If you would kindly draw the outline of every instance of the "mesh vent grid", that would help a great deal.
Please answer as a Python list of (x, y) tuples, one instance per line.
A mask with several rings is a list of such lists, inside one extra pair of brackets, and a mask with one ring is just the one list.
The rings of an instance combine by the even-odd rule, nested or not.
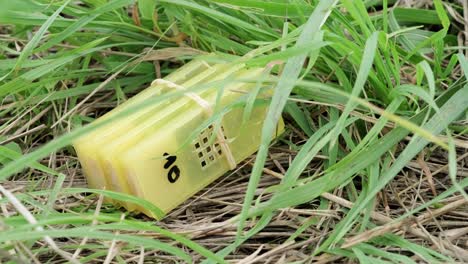
[[(222, 156), (223, 152), (221, 146), (216, 138), (214, 144), (208, 144), (214, 132), (214, 127), (215, 126), (211, 125), (201, 132), (197, 139), (194, 143), (195, 150), (199, 159), (201, 167), (204, 168), (212, 164)], [(224, 133), (224, 129), (221, 125), (221, 128)]]

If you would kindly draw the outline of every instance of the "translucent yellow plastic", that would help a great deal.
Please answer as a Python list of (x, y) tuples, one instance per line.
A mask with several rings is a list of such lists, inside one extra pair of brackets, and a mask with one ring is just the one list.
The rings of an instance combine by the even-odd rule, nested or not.
[[(223, 84), (223, 79), (232, 78), (239, 80), (261, 77), (263, 70), (258, 68), (247, 69), (242, 65), (233, 66), (223, 63), (212, 65), (200, 60), (195, 60), (164, 79), (179, 85), (190, 91), (192, 87), (202, 86), (206, 83), (217, 82), (219, 87), (206, 87), (195, 92), (210, 105), (211, 110), (227, 109), (224, 114), (210, 117), (205, 108), (188, 96), (179, 95), (127, 116), (97, 129), (76, 141), (74, 145), (88, 181), (90, 188), (106, 189), (131, 194), (150, 201), (166, 214), (222, 175), (230, 170), (227, 155), (213, 133), (218, 128), (222, 129), (225, 139), (235, 161), (239, 163), (257, 150), (260, 143), (262, 126), (267, 112), (268, 100), (263, 100), (272, 92), (262, 88), (258, 95), (249, 119), (244, 121), (244, 108), (246, 99), (258, 84), (238, 81), (230, 81)], [(156, 85), (148, 88), (101, 118), (108, 118), (128, 107), (139, 103), (152, 96), (160, 96), (174, 91), (164, 85)], [(127, 202), (119, 202), (129, 210), (136, 210), (152, 217), (159, 218), (146, 208)], [(275, 135), (281, 134), (285, 128), (281, 119)], [(217, 120), (221, 122), (209, 122)]]
[[(102, 126), (80, 138), (74, 142), (74, 146), (86, 176), (93, 175), (92, 177), (87, 177), (88, 187), (98, 189), (107, 189), (112, 190), (109, 185), (104, 175), (104, 171), (101, 165), (102, 163), (96, 153), (97, 149), (96, 146), (102, 146), (101, 142), (105, 140), (109, 137), (116, 137), (129, 131), (127, 127), (131, 127), (132, 123), (138, 123), (145, 119), (152, 116), (155, 111), (162, 106), (170, 104), (172, 100), (168, 100), (162, 104), (157, 104), (153, 107), (149, 107), (141, 111), (136, 112), (109, 124)], [(177, 83), (182, 83), (194, 76), (202, 72), (210, 67), (205, 61), (194, 60), (165, 78), (167, 80)], [(146, 100), (151, 97), (160, 95), (161, 91), (161, 87), (151, 86), (100, 118), (94, 122), (109, 118), (120, 112)]]

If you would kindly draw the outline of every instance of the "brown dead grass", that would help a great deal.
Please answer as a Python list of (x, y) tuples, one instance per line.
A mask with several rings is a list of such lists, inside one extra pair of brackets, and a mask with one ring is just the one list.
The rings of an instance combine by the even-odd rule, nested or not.
[[(341, 247), (346, 248), (385, 233), (393, 233), (417, 244), (424, 245), (461, 261), (468, 261), (468, 203), (462, 196), (456, 195), (441, 201), (441, 207), (424, 211), (419, 215), (394, 222), (402, 214), (434, 198), (434, 192), (440, 194), (453, 184), (447, 174), (447, 158), (445, 153), (435, 149), (428, 149), (424, 155), (413, 161), (380, 193), (370, 218), (377, 226), (363, 233), (350, 233)], [(337, 189), (332, 193), (324, 193), (321, 198), (331, 201), (327, 209), (318, 209), (319, 201), (312, 201), (294, 208), (285, 208), (278, 213), (267, 227), (238, 248), (238, 249), (226, 259), (236, 263), (285, 263), (297, 261), (324, 263), (349, 262), (349, 260), (326, 254), (311, 256), (313, 251), (341, 219), (345, 210), (353, 205), (354, 197), (347, 197), (345, 190)], [(167, 215), (158, 225), (176, 233), (183, 234), (212, 251), (217, 251), (233, 242), (236, 234), (236, 226), (231, 223), (231, 218), (240, 213), (254, 156), (239, 165), (237, 169), (222, 177)], [(271, 148), (270, 157), (266, 164), (265, 171), (256, 194), (261, 201), (271, 196), (267, 191), (268, 187), (279, 183), (281, 177), (297, 153), (286, 145), (278, 143)], [(86, 187), (86, 182), (75, 157), (64, 151), (41, 163), (52, 164), (67, 176), (64, 187)], [(5, 187), (16, 193), (23, 193), (30, 190), (51, 189), (54, 184), (53, 179), (35, 171), (30, 171), (5, 183)], [(143, 255), (146, 262), (164, 262), (173, 261), (170, 257), (155, 251), (142, 252), (138, 249), (129, 252), (125, 244), (115, 241), (113, 245), (113, 253), (118, 255), (130, 263), (138, 263)], [(57, 211), (76, 212), (77, 208), (95, 210), (98, 197), (77, 195), (67, 197), (61, 194), (55, 205)], [(462, 178), (468, 175), (468, 155), (465, 149), (459, 149), (458, 177)], [(312, 174), (322, 171), (322, 164), (327, 156), (321, 156), (310, 163), (305, 172)], [(316, 221), (293, 241), (286, 241), (299, 228), (312, 218)], [(300, 144), (304, 137), (291, 128), (288, 137), (293, 143)], [(147, 237), (153, 237), (169, 243), (173, 243), (159, 234), (146, 232), (134, 232)], [(64, 246), (77, 245), (83, 241), (70, 238), (57, 244)], [(2, 207), (4, 216), (14, 214), (14, 209), (7, 205)], [(130, 214), (127, 218), (136, 218), (146, 221), (155, 221), (139, 214)], [(400, 248), (386, 248), (385, 250), (402, 254), (408, 254), (407, 250)], [(85, 243), (103, 243), (110, 247), (109, 241), (105, 242), (89, 240)], [(39, 202), (47, 203), (42, 197), (33, 197)], [(79, 255), (88, 255), (92, 252), (84, 250)], [(104, 204), (100, 211), (108, 210), (109, 206)], [(36, 179), (42, 179), (38, 187)], [(195, 256), (195, 263), (200, 260)]]

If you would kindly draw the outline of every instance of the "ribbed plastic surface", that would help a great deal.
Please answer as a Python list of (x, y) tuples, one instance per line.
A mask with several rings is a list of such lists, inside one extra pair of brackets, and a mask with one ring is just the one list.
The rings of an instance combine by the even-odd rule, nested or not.
[[(249, 97), (259, 84), (240, 81), (254, 79), (263, 75), (263, 69), (257, 68), (248, 69), (241, 65), (233, 65), (226, 63), (210, 64), (197, 58), (163, 79), (196, 94), (208, 103), (215, 115), (209, 116), (205, 108), (187, 95), (173, 96), (102, 126), (78, 139), (74, 144), (90, 188), (111, 190), (130, 194), (146, 199), (167, 213), (225, 173), (231, 169), (225, 152), (216, 136), (215, 131), (221, 130), (230, 151), (237, 164), (255, 152), (260, 144), (262, 125), (268, 109), (268, 99), (271, 89), (261, 88), (249, 119), (243, 121), (245, 97)], [(158, 84), (148, 88), (94, 122), (109, 118), (121, 111), (156, 96), (162, 96), (175, 91), (166, 85)], [(129, 210), (137, 210), (157, 219), (148, 209), (126, 202), (119, 203)], [(281, 134), (285, 128), (281, 119), (275, 135)], [(205, 85), (215, 83), (211, 86)]]

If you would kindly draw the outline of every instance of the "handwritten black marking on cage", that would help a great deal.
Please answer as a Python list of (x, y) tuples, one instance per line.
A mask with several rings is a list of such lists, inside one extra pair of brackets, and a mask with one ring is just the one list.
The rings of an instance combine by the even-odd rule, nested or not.
[(170, 183), (175, 183), (178, 179), (180, 176), (180, 170), (177, 165), (171, 166), (176, 162), (177, 158), (177, 157), (173, 155), (167, 154), (169, 153), (165, 153), (162, 155), (166, 157), (166, 162), (164, 165), (164, 169), (169, 169), (168, 173), (167, 174), (167, 178)]

